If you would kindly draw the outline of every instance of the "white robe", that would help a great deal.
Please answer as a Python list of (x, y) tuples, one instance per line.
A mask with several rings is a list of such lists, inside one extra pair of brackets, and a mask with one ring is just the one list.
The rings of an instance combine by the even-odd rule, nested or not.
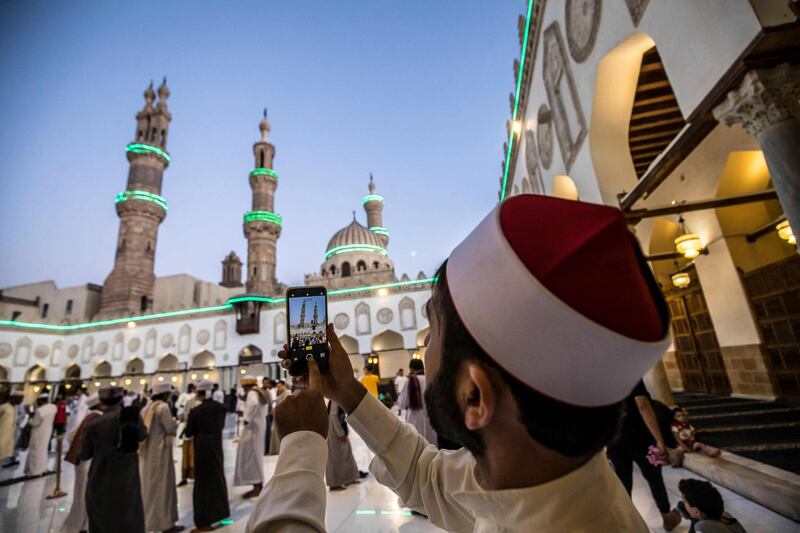
[(245, 402), (243, 418), (246, 423), (241, 432), (237, 450), (234, 480), (234, 486), (263, 484), (265, 478), (263, 468), (263, 461), (265, 440), (267, 405), (261, 403), (258, 390), (252, 389), (248, 392)]
[(73, 410), (67, 420), (67, 425), (66, 432), (69, 433), (79, 427), (82, 421), (88, 413), (89, 409), (86, 402), (87, 398), (85, 394), (81, 394), (73, 406)]
[(12, 456), (14, 452), (14, 441), (16, 425), (16, 408), (9, 402), (0, 405), (0, 460)]
[[(605, 453), (601, 451), (579, 468), (559, 478), (536, 486), (504, 490), (486, 491), (479, 482), (475, 459), (465, 448), (455, 452), (437, 450), (408, 425), (403, 423), (370, 394), (366, 394), (360, 404), (348, 417), (348, 422), (375, 454), (370, 470), (379, 482), (393, 490), (408, 507), (426, 514), (434, 525), (450, 531), (477, 532), (520, 531), (589, 532), (602, 531), (649, 532), (648, 528), (620, 482), (609, 466)], [(327, 448), (325, 440), (318, 434), (310, 431), (299, 431), (289, 435), (282, 441), (280, 454), (273, 478), (263, 491), (246, 526), (246, 531), (267, 531), (265, 526), (279, 524), (269, 531), (324, 531), (326, 493), (322, 478), (325, 466)]]
[(57, 409), (54, 404), (48, 403), (37, 408), (29, 423), (31, 424), (32, 428), (29, 448), (24, 471), (25, 475), (32, 476), (37, 476), (42, 474), (47, 470), (48, 464), (48, 446), (53, 430), (53, 424)]
[(173, 439), (177, 430), (177, 424), (173, 418), (169, 408), (163, 401), (156, 401), (149, 404), (142, 412), (142, 418), (148, 431), (147, 439), (141, 445), (139, 458), (142, 498), (145, 514), (145, 523), (146, 531), (162, 531), (172, 528), (178, 520), (177, 495), (173, 457)]
[(422, 402), (422, 408), (415, 410), (410, 408), (410, 386), (406, 385), (403, 391), (400, 395), (397, 403), (406, 422), (412, 425), (423, 438), (428, 442), (436, 444), (437, 440), (437, 436), (428, 419), (427, 410), (424, 399), (424, 395), (426, 388), (426, 383), (424, 374), (415, 376), (418, 381), (420, 390), (420, 398)]

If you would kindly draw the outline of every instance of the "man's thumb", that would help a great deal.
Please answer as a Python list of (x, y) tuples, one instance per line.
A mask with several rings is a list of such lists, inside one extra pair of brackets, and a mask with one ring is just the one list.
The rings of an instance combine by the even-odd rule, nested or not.
[(321, 380), (321, 376), (316, 360), (312, 357), (308, 358), (309, 376), (309, 390), (312, 390), (321, 392), (322, 385)]

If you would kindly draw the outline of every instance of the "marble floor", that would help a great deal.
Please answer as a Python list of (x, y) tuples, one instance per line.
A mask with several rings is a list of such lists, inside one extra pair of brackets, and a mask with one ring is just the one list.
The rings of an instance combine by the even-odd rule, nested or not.
[[(371, 477), (340, 492), (329, 493), (326, 518), (326, 524), (329, 532), (399, 532), (408, 533), (441, 531), (422, 517), (414, 516), (398, 505), (397, 498), (387, 489), (381, 486)], [(59, 531), (71, 504), (72, 494), (56, 499), (45, 498), (54, 491), (55, 475), (0, 487), (0, 532), (41, 533)], [(760, 532), (771, 533), (800, 532), (800, 525), (720, 486), (727, 510), (739, 519), (749, 533)], [(227, 430), (224, 443), (226, 471), (233, 523), (220, 528), (219, 532), (236, 532), (243, 531), (253, 505), (251, 501), (245, 500), (240, 496), (250, 488), (231, 486), (236, 451), (232, 430)], [(652, 531), (662, 531), (660, 517), (645, 482), (637, 472), (634, 483), (633, 501)], [(180, 523), (190, 529), (193, 525), (192, 502), (192, 483), (178, 489)], [(677, 486), (679, 479), (694, 476), (683, 469), (664, 468), (664, 475), (672, 506), (678, 501)], [(372, 456), (355, 432), (351, 432), (351, 440), (357, 461), (361, 470), (366, 470)], [(61, 488), (68, 493), (72, 493), (73, 473), (71, 464), (65, 463)], [(276, 456), (264, 458), (266, 476), (271, 476), (275, 468)], [(1, 479), (22, 475), (21, 464), (18, 469), (4, 469)], [(689, 523), (685, 521), (674, 532), (681, 533), (688, 531)], [(176, 448), (175, 458), (180, 459), (180, 450)]]

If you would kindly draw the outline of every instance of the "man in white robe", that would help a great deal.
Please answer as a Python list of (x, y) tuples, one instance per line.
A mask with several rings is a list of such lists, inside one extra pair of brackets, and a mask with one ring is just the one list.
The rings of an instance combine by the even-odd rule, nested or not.
[(95, 418), (102, 415), (98, 393), (94, 393), (90, 396), (82, 396), (87, 410), (80, 424), (67, 434), (67, 439), (71, 445), (64, 459), (67, 462), (74, 464), (74, 482), (72, 495), (73, 499), (72, 504), (62, 526), (61, 533), (78, 533), (88, 531), (88, 516), (86, 508), (86, 486), (91, 460), (81, 460), (82, 442), (88, 424)]
[(24, 472), (26, 476), (38, 476), (43, 474), (47, 471), (48, 463), (48, 447), (52, 434), (54, 421), (57, 410), (56, 406), (50, 403), (48, 394), (42, 393), (37, 398), (37, 406), (33, 415), (29, 422), (32, 427), (29, 447)]
[(10, 402), (10, 391), (5, 387), (0, 387), (0, 460), (5, 461), (5, 459), (13, 456), (15, 442), (14, 439), (16, 423), (16, 407)]
[[(314, 361), (309, 361), (310, 376), (294, 377), (299, 384), (309, 384), (308, 389), (286, 399), (274, 414), (283, 438), (275, 473), (258, 502), (245, 530), (324, 531), (326, 435), (323, 394), (339, 404), (348, 412), (348, 422), (375, 455), (370, 469), (380, 483), (392, 489), (405, 505), (428, 516), (433, 524), (450, 531), (649, 531), (608, 463), (603, 447), (615, 437), (623, 400), (669, 346), (669, 315), (662, 295), (623, 215), (615, 208), (536, 195), (518, 195), (499, 204), (455, 250), (438, 272), (427, 309), (431, 327), (425, 354), (429, 380), (425, 395), (432, 424), (436, 432), (465, 446), (456, 452), (440, 451), (395, 416), (354, 379), (350, 361), (331, 324), (327, 327), (330, 345), (329, 372), (321, 375)], [(284, 368), (290, 367), (283, 350)]]
[(145, 531), (157, 531), (174, 532), (184, 530), (183, 526), (176, 526), (178, 515), (177, 493), (173, 455), (173, 442), (177, 429), (177, 424), (172, 415), (166, 401), (171, 391), (171, 385), (167, 383), (157, 383), (153, 389), (152, 401), (145, 407), (141, 414), (147, 433), (147, 439), (140, 444), (139, 457), (139, 466), (143, 506), (145, 514)]
[(244, 426), (241, 432), (237, 450), (234, 480), (234, 486), (253, 485), (253, 489), (244, 494), (243, 498), (250, 498), (259, 496), (263, 487), (264, 479), (263, 462), (265, 439), (265, 429), (268, 398), (257, 385), (257, 380), (254, 376), (248, 375), (241, 378), (240, 383), (244, 390), (245, 398), (242, 418)]

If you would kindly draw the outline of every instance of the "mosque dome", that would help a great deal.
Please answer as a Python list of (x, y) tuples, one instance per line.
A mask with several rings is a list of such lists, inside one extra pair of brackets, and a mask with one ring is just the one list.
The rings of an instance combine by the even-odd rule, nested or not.
[(384, 246), (379, 236), (354, 219), (349, 225), (336, 232), (330, 240), (326, 249), (326, 254), (334, 249), (345, 246), (355, 246), (362, 245), (368, 248), (370, 247), (383, 248)]

